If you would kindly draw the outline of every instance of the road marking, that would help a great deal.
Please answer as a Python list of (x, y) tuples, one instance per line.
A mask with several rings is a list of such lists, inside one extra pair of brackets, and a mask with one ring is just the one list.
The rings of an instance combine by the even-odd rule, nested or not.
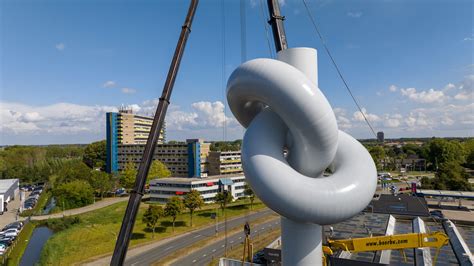
[(201, 236), (202, 235), (197, 235), (192, 238), (197, 238)]
[(216, 250), (217, 249), (213, 249), (212, 252), (215, 252)]
[(165, 249), (164, 250), (166, 251), (174, 247), (175, 246), (171, 246), (169, 247)]

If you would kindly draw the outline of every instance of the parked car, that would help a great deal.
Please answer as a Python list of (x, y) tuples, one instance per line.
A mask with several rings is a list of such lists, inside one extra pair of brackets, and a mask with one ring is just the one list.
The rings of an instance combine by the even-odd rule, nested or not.
[(22, 226), (23, 228), (23, 223), (21, 222), (15, 222), (11, 223), (7, 225), (3, 228), (3, 231), (14, 228), (15, 229), (21, 230)]
[(11, 228), (6, 230), (5, 230), (1, 232), (0, 233), (0, 234), (4, 233), (5, 235), (9, 233), (15, 233), (17, 236), (20, 231), (20, 230), (15, 228)]
[(0, 232), (0, 240), (6, 239), (10, 239), (14, 240), (18, 235), (18, 233), (16, 232)]
[(0, 240), (0, 244), (3, 245), (7, 246), (7, 247), (11, 245), (12, 244), (12, 240)]

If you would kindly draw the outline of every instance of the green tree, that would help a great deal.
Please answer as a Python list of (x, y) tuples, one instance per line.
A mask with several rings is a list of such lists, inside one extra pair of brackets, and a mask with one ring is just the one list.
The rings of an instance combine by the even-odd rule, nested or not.
[(113, 188), (113, 184), (112, 177), (111, 175), (101, 171), (96, 170), (92, 170), (91, 173), (89, 181), (90, 184), (95, 191), (99, 193), (100, 197), (103, 198), (104, 193), (111, 190)]
[(90, 168), (87, 167), (82, 161), (77, 159), (72, 159), (74, 160), (69, 160), (64, 162), (62, 166), (62, 167), (57, 174), (58, 176), (58, 182), (64, 183), (76, 180), (89, 180), (90, 172)]
[(145, 213), (144, 213), (142, 221), (147, 225), (147, 227), (152, 229), (152, 238), (154, 238), (156, 226), (158, 222), (159, 218), (163, 217), (164, 215), (164, 211), (162, 207), (157, 205), (149, 205), (149, 206)]
[(433, 165), (435, 169), (444, 163), (449, 162), (456, 162), (459, 164), (465, 163), (464, 151), (463, 146), (457, 141), (449, 141), (445, 139), (441, 139), (437, 138), (430, 141), (425, 148), (426, 150), (425, 152), (427, 156), (427, 160)]
[(466, 160), (466, 167), (468, 167), (472, 169), (474, 168), (474, 138), (472, 138), (470, 139), (463, 144), (464, 148)]
[(250, 208), (252, 211), (253, 203), (255, 198), (255, 194), (253, 190), (250, 186), (250, 185), (246, 183), (245, 186), (244, 190), (244, 194), (249, 197), (251, 203)]
[(64, 204), (65, 208), (68, 209), (82, 207), (93, 203), (94, 197), (93, 189), (90, 184), (83, 180), (75, 180), (70, 182), (58, 184), (52, 191), (53, 196), (56, 198), (59, 204)]
[(102, 141), (94, 142), (90, 144), (85, 148), (83, 156), (83, 162), (88, 166), (91, 168), (95, 168), (96, 167), (101, 168), (101, 169), (105, 167), (106, 161), (106, 142), (107, 141), (103, 140)]
[(171, 171), (167, 168), (165, 164), (158, 160), (153, 160), (152, 164), (151, 164), (147, 179), (148, 180), (154, 179), (157, 178), (163, 178), (171, 176)]
[(135, 168), (135, 164), (132, 162), (128, 162), (125, 166), (124, 170), (121, 172), (120, 177), (120, 184), (124, 187), (128, 189), (134, 188), (133, 187), (135, 183), (137, 174), (137, 170)]
[(193, 224), (193, 215), (195, 210), (200, 208), (204, 205), (204, 201), (199, 191), (195, 190), (192, 190), (184, 196), (184, 205), (190, 212), (190, 225), (192, 228)]
[(226, 191), (224, 192), (218, 192), (215, 197), (215, 201), (220, 204), (220, 207), (223, 213), (225, 208), (228, 203), (232, 202), (233, 199), (232, 194)]
[(165, 207), (165, 215), (171, 217), (172, 219), (172, 229), (174, 233), (175, 225), (175, 221), (178, 215), (181, 214), (181, 213), (184, 208), (183, 202), (179, 197), (175, 196), (174, 196), (170, 198), (169, 198), (167, 203)]
[(468, 176), (463, 167), (459, 165), (459, 163), (455, 161), (449, 161), (451, 162), (446, 162), (440, 165), (435, 177), (434, 188), (437, 189), (445, 189), (457, 191), (471, 191), (472, 187), (468, 181)]
[(386, 157), (385, 152), (385, 151), (382, 146), (378, 146), (378, 145), (370, 148), (369, 152), (371, 155), (373, 160), (377, 167), (377, 170), (381, 170), (383, 166), (381, 160), (385, 160)]

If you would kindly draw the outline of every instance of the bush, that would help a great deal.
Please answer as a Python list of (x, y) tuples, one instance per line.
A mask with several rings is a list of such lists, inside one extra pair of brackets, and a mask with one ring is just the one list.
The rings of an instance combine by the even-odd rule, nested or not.
[(55, 232), (61, 231), (69, 228), (76, 224), (78, 224), (81, 222), (80, 218), (76, 216), (77, 217), (65, 217), (58, 219), (49, 219), (44, 222), (45, 227), (46, 226)]

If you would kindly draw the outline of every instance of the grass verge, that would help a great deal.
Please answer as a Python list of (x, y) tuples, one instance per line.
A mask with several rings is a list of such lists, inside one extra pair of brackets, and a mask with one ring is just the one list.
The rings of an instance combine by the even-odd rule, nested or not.
[[(126, 208), (127, 202), (120, 202), (101, 209), (78, 215), (81, 222), (54, 234), (46, 243), (42, 251), (39, 263), (41, 265), (68, 265), (89, 260), (93, 257), (109, 254), (113, 251), (124, 213)], [(205, 210), (199, 211), (195, 213), (193, 220), (194, 228), (189, 227), (189, 213), (183, 213), (177, 217), (176, 222), (175, 233), (172, 232), (171, 219), (167, 217), (161, 218), (157, 227), (154, 240), (151, 232), (142, 221), (143, 215), (149, 204), (141, 204), (130, 243), (130, 247), (144, 244), (151, 241), (155, 241), (186, 232), (198, 228), (214, 224), (214, 220), (210, 218), (215, 211), (215, 205), (206, 206)], [(227, 219), (244, 214), (249, 210), (248, 204), (241, 204), (237, 203), (227, 209)], [(261, 209), (265, 207), (263, 203), (253, 203), (253, 210)], [(218, 210), (219, 221), (222, 221), (222, 213)]]
[(21, 258), (23, 255), (25, 251), (28, 244), (30, 238), (34, 230), (35, 226), (36, 225), (32, 222), (28, 222), (20, 232), (17, 239), (6, 254), (7, 259), (6, 261), (6, 265), (19, 265), (20, 263)]

